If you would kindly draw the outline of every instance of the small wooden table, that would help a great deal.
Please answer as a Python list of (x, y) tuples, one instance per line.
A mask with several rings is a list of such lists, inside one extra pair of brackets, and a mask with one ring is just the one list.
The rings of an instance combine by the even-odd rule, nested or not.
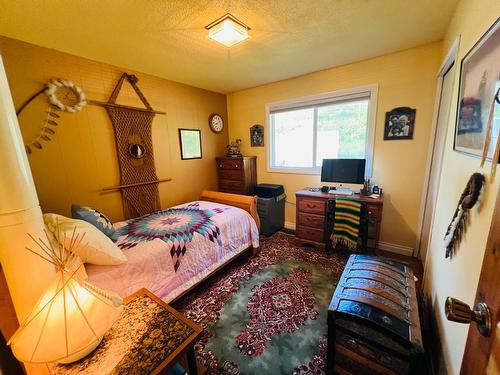
[(194, 346), (201, 335), (202, 329), (183, 315), (164, 302), (146, 289), (142, 289), (125, 299), (124, 311), (119, 319), (105, 335), (101, 343), (96, 350), (81, 360), (68, 365), (52, 364), (47, 365), (50, 374), (107, 374), (111, 373), (120, 374), (164, 374), (176, 364), (182, 356), (187, 355), (189, 374), (197, 374)]

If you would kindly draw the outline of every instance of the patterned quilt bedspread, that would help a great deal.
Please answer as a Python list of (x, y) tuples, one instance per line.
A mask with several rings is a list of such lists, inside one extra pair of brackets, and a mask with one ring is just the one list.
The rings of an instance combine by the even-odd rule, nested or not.
[(105, 266), (87, 265), (86, 267), (90, 282), (102, 288), (114, 291), (125, 297), (143, 287), (148, 289), (168, 302), (172, 300), (193, 285), (207, 276), (222, 264), (250, 246), (259, 247), (258, 230), (255, 221), (245, 210), (217, 203), (202, 201), (195, 201), (151, 214), (114, 224), (118, 235), (116, 243), (124, 252), (129, 261), (119, 266)]
[(121, 226), (117, 232), (118, 238), (117, 245), (122, 249), (128, 249), (133, 247), (144, 241), (150, 241), (156, 239), (160, 239), (167, 244), (169, 252), (173, 259), (174, 263), (174, 268), (176, 272), (179, 267), (181, 259), (185, 254), (192, 241), (195, 234), (199, 234), (215, 244), (221, 246), (220, 233), (220, 229), (215, 221), (210, 218), (227, 210), (229, 207), (217, 207), (210, 209), (202, 209), (199, 202), (194, 202), (181, 207), (173, 208), (168, 209), (126, 221), (125, 225)]

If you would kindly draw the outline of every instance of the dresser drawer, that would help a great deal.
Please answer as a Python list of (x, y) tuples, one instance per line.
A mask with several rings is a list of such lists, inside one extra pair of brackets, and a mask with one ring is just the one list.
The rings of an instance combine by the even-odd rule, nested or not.
[(300, 226), (304, 225), (310, 227), (316, 228), (323, 229), (325, 224), (325, 218), (323, 215), (313, 214), (303, 212), (299, 212), (298, 215), (298, 223)]
[(229, 190), (234, 191), (238, 191), (242, 189), (243, 187), (243, 183), (242, 181), (234, 180), (228, 180), (223, 179), (219, 180), (219, 189)]
[(219, 190), (221, 192), (235, 194), (244, 194), (244, 191), (240, 188), (222, 187), (220, 187)]
[(325, 200), (313, 199), (299, 199), (297, 205), (298, 203), (298, 210), (301, 212), (313, 213), (316, 214), (325, 215), (326, 207), (326, 202)]
[(366, 214), (368, 218), (370, 218), (379, 219), (381, 215), (381, 211), (382, 207), (380, 205), (368, 204), (366, 206)]
[(296, 228), (296, 236), (302, 239), (314, 240), (312, 241), (323, 242), (324, 240), (324, 230), (322, 229), (312, 228), (303, 226)]
[(217, 160), (217, 165), (220, 170), (227, 169), (242, 169), (243, 162), (241, 159), (235, 158), (233, 159), (221, 159)]
[(242, 171), (237, 169), (220, 169), (219, 172), (219, 178), (222, 180), (236, 180), (241, 181), (243, 177), (242, 175)]

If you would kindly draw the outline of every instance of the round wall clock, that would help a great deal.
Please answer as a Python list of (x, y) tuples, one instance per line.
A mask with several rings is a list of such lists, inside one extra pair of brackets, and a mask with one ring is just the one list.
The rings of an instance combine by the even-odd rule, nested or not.
[(220, 133), (223, 131), (224, 127), (224, 121), (221, 115), (215, 113), (209, 116), (209, 125), (211, 130), (216, 133)]

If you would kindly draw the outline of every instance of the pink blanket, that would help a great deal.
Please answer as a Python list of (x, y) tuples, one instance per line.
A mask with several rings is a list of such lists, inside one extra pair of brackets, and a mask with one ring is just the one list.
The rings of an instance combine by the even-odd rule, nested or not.
[(206, 277), (217, 268), (250, 246), (259, 247), (258, 229), (254, 220), (246, 211), (235, 207), (204, 201), (195, 201), (139, 218), (117, 223), (115, 225), (119, 235), (116, 242), (123, 250), (128, 259), (126, 263), (116, 266), (106, 266), (86, 265), (89, 281), (98, 287), (114, 291), (125, 297), (142, 288), (146, 288), (167, 302), (171, 301), (193, 285)]

